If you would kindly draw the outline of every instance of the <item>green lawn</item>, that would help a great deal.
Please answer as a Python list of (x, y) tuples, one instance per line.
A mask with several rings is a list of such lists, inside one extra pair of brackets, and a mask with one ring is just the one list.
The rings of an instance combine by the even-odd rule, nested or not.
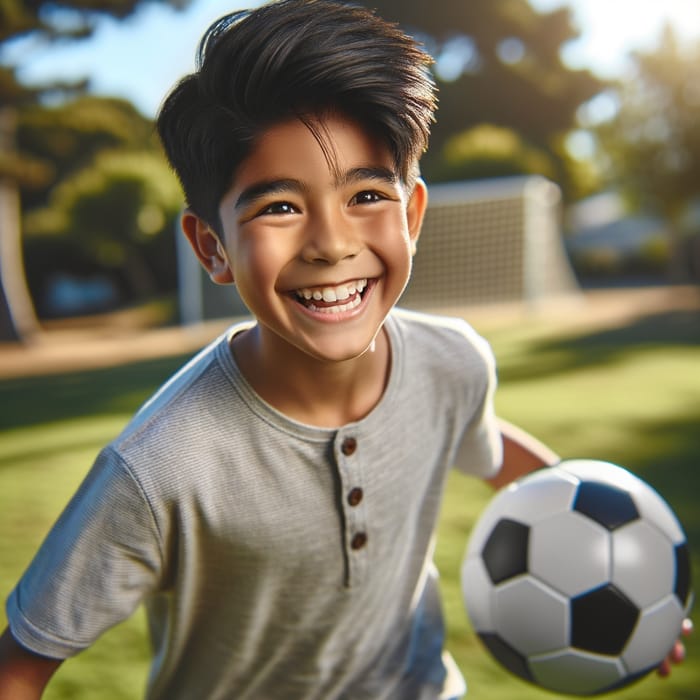
[[(700, 518), (698, 511), (700, 444), (700, 315), (693, 312), (677, 312), (645, 317), (617, 329), (590, 332), (560, 331), (541, 318), (509, 327), (483, 328), (499, 359), (498, 411), (544, 440), (565, 457), (603, 458), (627, 466), (655, 486), (675, 508), (694, 547), (693, 572), (696, 583), (700, 575), (697, 544), (700, 540)], [(0, 597), (3, 601), (49, 527), (91, 463), (96, 451), (118, 431), (139, 404), (184, 358), (171, 358), (103, 370), (0, 382)], [(455, 474), (450, 478), (439, 534), (437, 558), (441, 572), (450, 648), (467, 676), (472, 699), (525, 700), (556, 697), (509, 676), (491, 660), (469, 628), (460, 597), (458, 571), (469, 528), (492, 493), (487, 486)], [(142, 613), (108, 633), (93, 648), (61, 667), (45, 697), (49, 700), (84, 698), (113, 700), (139, 697), (147, 671), (147, 646)], [(695, 637), (688, 641), (689, 660), (666, 682), (652, 676), (615, 696), (638, 700), (680, 700), (700, 697), (699, 643)]]

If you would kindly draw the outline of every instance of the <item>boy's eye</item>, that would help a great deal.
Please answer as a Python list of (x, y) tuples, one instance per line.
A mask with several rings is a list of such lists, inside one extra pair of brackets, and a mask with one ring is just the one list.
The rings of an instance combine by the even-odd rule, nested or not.
[(362, 204), (373, 203), (381, 201), (387, 198), (378, 192), (370, 190), (366, 191), (362, 191), (358, 193), (352, 198), (351, 203), (354, 204)]
[(288, 202), (274, 202), (261, 210), (260, 215), (285, 215), (298, 213), (298, 210), (295, 206)]

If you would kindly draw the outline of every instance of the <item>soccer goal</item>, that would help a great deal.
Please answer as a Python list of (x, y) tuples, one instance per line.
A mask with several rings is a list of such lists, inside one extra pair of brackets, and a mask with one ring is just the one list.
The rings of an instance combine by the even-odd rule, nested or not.
[(561, 230), (561, 195), (558, 186), (543, 177), (527, 176), (434, 185), (429, 187), (429, 203), (409, 285), (401, 301), (402, 306), (420, 309), (480, 305), (504, 302), (521, 302), (531, 305), (576, 293), (578, 285), (564, 249)]

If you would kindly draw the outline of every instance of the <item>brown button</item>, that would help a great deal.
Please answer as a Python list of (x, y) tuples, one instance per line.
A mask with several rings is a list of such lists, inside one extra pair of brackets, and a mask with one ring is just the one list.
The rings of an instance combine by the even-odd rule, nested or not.
[(341, 448), (342, 453), (346, 456), (351, 456), (356, 450), (357, 446), (357, 442), (355, 438), (351, 437), (347, 437), (343, 442)]
[(347, 501), (350, 506), (357, 506), (362, 500), (363, 496), (363, 492), (362, 488), (355, 487), (348, 493), (347, 497)]
[(357, 532), (353, 537), (351, 541), (351, 546), (353, 550), (358, 550), (362, 548), (366, 545), (367, 541), (367, 535), (363, 532)]

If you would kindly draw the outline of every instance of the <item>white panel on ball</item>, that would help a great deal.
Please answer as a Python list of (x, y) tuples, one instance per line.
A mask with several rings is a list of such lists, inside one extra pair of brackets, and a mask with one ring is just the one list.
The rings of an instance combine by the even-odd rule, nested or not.
[(568, 601), (548, 587), (528, 576), (522, 576), (497, 587), (494, 593), (494, 620), (500, 637), (523, 655), (536, 654), (566, 646), (569, 635), (569, 622)]
[(599, 692), (601, 688), (609, 687), (620, 681), (625, 675), (624, 667), (619, 659), (592, 654), (572, 649), (555, 654), (539, 656), (530, 660), (530, 667), (536, 681), (545, 687), (556, 692), (571, 693), (575, 687), (577, 695), (584, 695)]
[[(510, 505), (509, 516), (524, 523), (531, 525), (552, 516), (570, 509), (578, 484), (575, 480), (564, 474), (552, 474), (548, 475), (535, 473), (528, 480), (518, 484), (518, 496)], [(531, 505), (533, 499), (538, 505), (537, 509), (533, 509)]]
[[(497, 493), (477, 523), (470, 537), (470, 546), (467, 550), (467, 556), (478, 553), (471, 548), (471, 543), (481, 543), (505, 513), (509, 519), (527, 524), (531, 524), (549, 516), (569, 509), (577, 486), (577, 480), (565, 474), (543, 474), (541, 479), (538, 473), (533, 473), (526, 483), (514, 483)], [(539, 507), (534, 511), (530, 505), (530, 498), (536, 498)]]
[(611, 581), (631, 600), (640, 608), (650, 605), (673, 592), (675, 567), (673, 547), (667, 538), (646, 521), (637, 520), (626, 525), (612, 533), (612, 545), (613, 551)]
[(639, 620), (631, 639), (621, 657), (630, 674), (638, 673), (656, 666), (669, 652), (680, 633), (682, 622), (685, 616), (683, 611), (674, 595), (670, 595), (658, 604), (642, 612)]
[(633, 493), (633, 498), (642, 518), (651, 522), (669, 538), (674, 545), (683, 543), (686, 539), (681, 526), (672, 510), (658, 493), (644, 482), (640, 482), (642, 486)]
[(631, 492), (637, 488), (640, 481), (635, 475), (620, 466), (605, 461), (576, 459), (563, 461), (556, 468), (573, 475), (582, 480), (594, 481)]
[(530, 531), (529, 568), (530, 573), (550, 585), (559, 592), (568, 596), (574, 596), (604, 584), (609, 580), (610, 546), (609, 534), (602, 526), (574, 511), (567, 511), (534, 525)]

